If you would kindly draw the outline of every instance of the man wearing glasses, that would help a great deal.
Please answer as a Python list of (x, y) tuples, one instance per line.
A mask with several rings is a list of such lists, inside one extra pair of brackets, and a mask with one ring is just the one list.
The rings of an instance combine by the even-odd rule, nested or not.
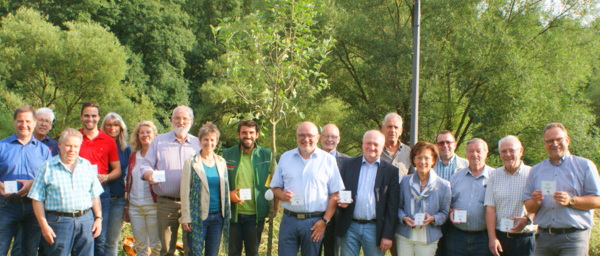
[(468, 160), (460, 157), (455, 154), (456, 146), (457, 144), (453, 135), (449, 130), (445, 130), (438, 133), (437, 137), (436, 142), (439, 152), (439, 156), (436, 164), (434, 168), (439, 177), (449, 181), (451, 177), (455, 172), (468, 166)]
[(286, 152), (281, 156), (279, 164), (270, 184), (275, 196), (282, 201), (284, 212), (280, 227), (278, 249), (278, 256), (296, 256), (299, 250), (305, 255), (318, 255), (320, 247), (326, 226), (333, 217), (337, 203), (338, 191), (345, 189), (341, 178), (335, 158), (317, 147), (319, 136), (317, 126), (310, 122), (303, 122), (297, 129), (296, 136), (298, 147)]
[(543, 130), (544, 145), (549, 157), (533, 167), (528, 178), (523, 195), (524, 204), (529, 213), (535, 213), (534, 224), (538, 224), (538, 233), (534, 255), (587, 255), (589, 243), (590, 230), (593, 225), (593, 208), (600, 208), (600, 181), (595, 164), (590, 160), (570, 154), (569, 149), (570, 139), (564, 126), (559, 123), (549, 123)]

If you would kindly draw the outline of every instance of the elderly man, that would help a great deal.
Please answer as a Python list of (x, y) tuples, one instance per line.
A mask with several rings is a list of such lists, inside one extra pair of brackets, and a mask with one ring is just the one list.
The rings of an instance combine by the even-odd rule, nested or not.
[(94, 255), (105, 255), (106, 248), (106, 231), (109, 223), (108, 218), (110, 211), (110, 200), (111, 196), (109, 186), (109, 182), (118, 179), (121, 175), (121, 171), (120, 162), (118, 154), (118, 149), (115, 140), (97, 128), (98, 123), (100, 116), (100, 112), (99, 105), (94, 102), (84, 102), (82, 106), (80, 118), (84, 127), (80, 131), (83, 136), (83, 140), (78, 154), (89, 161), (97, 169), (97, 176), (105, 191), (100, 196), (100, 200), (102, 207), (102, 216), (107, 217), (102, 222), (102, 233), (95, 238), (94, 251)]
[[(157, 202), (157, 210), (159, 236), (161, 243), (161, 255), (174, 255), (176, 248), (177, 237), (181, 212), (180, 188), (182, 169), (185, 161), (195, 155), (201, 148), (200, 143), (198, 138), (188, 133), (193, 123), (194, 118), (192, 109), (186, 106), (178, 106), (173, 111), (171, 119), (172, 131), (159, 135), (153, 140), (141, 166), (141, 171), (144, 180), (147, 180), (152, 186), (154, 192), (158, 195)], [(154, 171), (164, 171), (165, 182), (156, 182), (154, 178)], [(187, 239), (183, 239), (185, 245), (187, 245)]]
[(52, 153), (52, 156), (55, 156), (59, 154), (58, 142), (47, 135), (52, 128), (53, 122), (55, 118), (54, 112), (49, 108), (39, 108), (36, 113), (37, 124), (34, 131), (34, 137), (43, 143), (48, 146)]
[(570, 138), (565, 127), (559, 123), (550, 123), (543, 129), (543, 136), (545, 147), (549, 157), (532, 168), (523, 193), (523, 200), (528, 212), (535, 213), (535, 224), (539, 225), (539, 230), (534, 255), (587, 255), (589, 243), (590, 229), (594, 224), (593, 219), (593, 208), (600, 208), (600, 181), (595, 164), (590, 160), (570, 154), (569, 150)]
[[(0, 194), (0, 215), (2, 219), (0, 223), (0, 255), (7, 255), (12, 240), (15, 236), (14, 244), (19, 244), (22, 255), (36, 255), (40, 239), (39, 228), (33, 210), (31, 200), (27, 196), (39, 168), (46, 160), (51, 158), (51, 153), (47, 146), (34, 138), (33, 134), (36, 124), (36, 112), (31, 106), (21, 106), (15, 110), (13, 117), (15, 132), (12, 136), (0, 141)], [(18, 231), (21, 236), (15, 237)]]
[(361, 246), (365, 255), (383, 255), (392, 245), (398, 211), (399, 190), (398, 175), (398, 168), (380, 159), (385, 141), (384, 135), (380, 131), (370, 130), (364, 134), (362, 143), (363, 155), (347, 160), (340, 172), (346, 188), (351, 191), (353, 202), (349, 204), (338, 201), (340, 215), (339, 222), (336, 228), (336, 233), (341, 239), (341, 255), (348, 256), (358, 256)]
[(483, 140), (475, 137), (467, 142), (466, 156), (469, 162), (469, 166), (456, 172), (451, 179), (452, 198), (450, 218), (455, 228), (447, 234), (446, 242), (447, 254), (451, 256), (458, 255), (471, 255), (476, 256), (487, 255), (491, 255), (488, 245), (488, 238), (486, 230), (484, 201), (486, 186), (490, 174), (494, 169), (486, 165), (485, 161), (487, 157), (488, 149), (487, 143)]
[[(259, 146), (256, 142), (259, 132), (258, 124), (252, 120), (243, 120), (238, 125), (238, 136), (239, 142), (236, 146), (223, 150), (223, 156), (227, 162), (230, 191), (232, 218), (230, 225), (229, 256), (240, 256), (245, 246), (246, 255), (251, 255), (258, 256), (258, 249), (260, 245), (261, 236), (264, 228), (265, 219), (273, 208), (270, 216), (275, 216), (277, 208), (272, 206), (270, 202), (265, 198), (265, 194), (268, 189), (266, 182), (270, 175), (271, 155), (271, 150)], [(242, 200), (239, 195), (241, 189), (250, 190), (250, 199)]]
[(298, 126), (296, 136), (298, 147), (283, 154), (280, 159), (280, 163), (274, 175), (270, 184), (275, 196), (283, 202), (284, 213), (280, 226), (278, 256), (296, 256), (300, 247), (303, 256), (311, 256), (318, 255), (323, 235), (327, 224), (333, 216), (335, 211), (338, 192), (344, 189), (335, 158), (317, 147), (319, 136), (317, 126), (310, 122), (304, 122)]
[[(326, 152), (332, 154), (336, 159), (338, 167), (341, 171), (341, 169), (345, 160), (349, 158), (349, 156), (338, 151), (337, 152), (337, 147), (340, 141), (340, 135), (339, 128), (334, 124), (326, 124), (322, 129), (322, 133), (320, 137), (321, 145), (321, 149)], [(334, 216), (326, 228), (325, 234), (321, 248), (324, 256), (330, 256), (339, 255), (339, 246), (336, 242), (335, 233), (336, 219)]]
[(459, 170), (467, 167), (469, 161), (456, 155), (455, 152), (457, 144), (455, 138), (451, 132), (447, 130), (445, 130), (438, 133), (436, 140), (436, 145), (439, 151), (439, 156), (436, 164), (434, 168), (439, 177), (449, 181), (452, 175)]
[(504, 165), (491, 173), (487, 186), (484, 205), (486, 206), (486, 222), (489, 239), (489, 249), (493, 255), (531, 255), (533, 252), (534, 240), (534, 228), (530, 225), (533, 214), (528, 215), (522, 202), (522, 195), (531, 167), (524, 164), (521, 160), (524, 150), (518, 138), (514, 136), (510, 135), (503, 138), (499, 141), (499, 147), (500, 157)]
[(29, 195), (33, 202), (33, 208), (44, 239), (41, 245), (44, 255), (79, 255), (84, 256), (93, 255), (94, 249), (93, 243), (94, 238), (100, 235), (102, 227), (102, 214), (99, 196), (103, 191), (102, 187), (96, 176), (96, 170), (89, 161), (78, 156), (83, 137), (81, 133), (74, 129), (68, 128), (62, 132), (59, 140), (60, 156), (56, 156), (45, 163), (36, 177)]
[(403, 130), (403, 121), (401, 116), (394, 112), (386, 114), (386, 115), (382, 124), (381, 131), (385, 137), (385, 144), (381, 158), (381, 159), (386, 161), (399, 168), (399, 176), (401, 177), (410, 173), (411, 166), (410, 157), (410, 147), (404, 144), (400, 140)]

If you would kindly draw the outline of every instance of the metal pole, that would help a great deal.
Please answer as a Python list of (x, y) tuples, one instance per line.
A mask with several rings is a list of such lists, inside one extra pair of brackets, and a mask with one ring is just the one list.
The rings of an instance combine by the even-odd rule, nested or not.
[(412, 93), (412, 109), (410, 137), (410, 144), (411, 146), (417, 143), (418, 139), (419, 99), (419, 79), (420, 51), (420, 26), (421, 0), (415, 0), (413, 20), (413, 70)]

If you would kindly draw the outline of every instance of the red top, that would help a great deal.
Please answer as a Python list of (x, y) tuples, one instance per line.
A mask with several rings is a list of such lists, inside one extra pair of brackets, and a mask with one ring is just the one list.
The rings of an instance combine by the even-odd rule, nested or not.
[(84, 158), (88, 160), (93, 165), (97, 165), (98, 170), (98, 174), (108, 174), (109, 166), (109, 162), (115, 161), (119, 161), (118, 150), (115, 140), (109, 136), (104, 133), (99, 129), (99, 134), (94, 138), (90, 140), (83, 132), (83, 128), (79, 131), (83, 134), (83, 141), (80, 150), (79, 155)]

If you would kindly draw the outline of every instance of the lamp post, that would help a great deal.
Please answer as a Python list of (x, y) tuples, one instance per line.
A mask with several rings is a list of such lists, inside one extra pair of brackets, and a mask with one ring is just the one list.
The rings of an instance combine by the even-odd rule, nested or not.
[(415, 144), (418, 140), (419, 98), (419, 79), (420, 51), (420, 24), (421, 0), (415, 0), (413, 12), (413, 64), (412, 97), (412, 114), (411, 119), (410, 142), (411, 146)]

